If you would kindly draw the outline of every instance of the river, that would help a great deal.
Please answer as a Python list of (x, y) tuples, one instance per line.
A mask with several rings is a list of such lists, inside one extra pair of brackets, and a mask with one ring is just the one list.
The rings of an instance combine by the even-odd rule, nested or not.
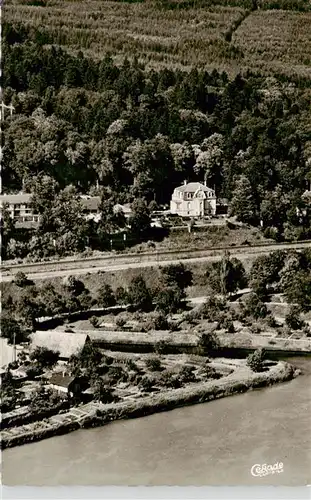
[[(276, 485), (295, 486), (311, 484), (311, 359), (296, 358), (289, 360), (303, 370), (304, 374), (290, 382), (203, 404), (191, 406), (132, 420), (115, 422), (100, 428), (84, 430), (3, 451), (3, 484), (10, 485), (58, 486), (63, 485), (202, 485)], [(255, 464), (273, 464), (283, 462), (283, 472), (261, 478), (251, 476), (250, 469)]]

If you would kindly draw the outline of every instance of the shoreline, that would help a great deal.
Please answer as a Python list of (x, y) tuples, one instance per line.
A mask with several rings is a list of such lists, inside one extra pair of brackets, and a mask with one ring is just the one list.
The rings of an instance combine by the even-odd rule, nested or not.
[(275, 384), (292, 380), (299, 374), (298, 370), (287, 362), (280, 361), (264, 372), (255, 373), (243, 366), (222, 379), (209, 381), (159, 393), (144, 397), (135, 401), (106, 404), (97, 403), (97, 407), (88, 414), (78, 420), (57, 425), (47, 419), (45, 423), (46, 427), (42, 429), (36, 429), (36, 424), (31, 424), (33, 429), (20, 434), (1, 438), (1, 449), (3, 450), (24, 444), (35, 442), (51, 437), (63, 435), (76, 430), (98, 427), (117, 420), (141, 417), (190, 405), (203, 403), (260, 388), (267, 387)]

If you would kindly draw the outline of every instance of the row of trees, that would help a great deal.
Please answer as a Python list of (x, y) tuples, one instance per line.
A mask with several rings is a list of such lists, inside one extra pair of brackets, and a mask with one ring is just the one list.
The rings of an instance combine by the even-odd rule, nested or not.
[[(126, 287), (119, 287), (114, 290), (105, 282), (94, 296), (82, 281), (72, 276), (65, 279), (57, 290), (50, 282), (38, 288), (22, 274), (16, 275), (15, 284), (19, 289), (18, 294), (11, 290), (4, 289), (2, 301), (2, 312), (1, 324), (3, 336), (17, 343), (22, 341), (26, 332), (36, 328), (36, 318), (43, 316), (52, 316), (86, 310), (95, 306), (104, 308), (116, 305), (128, 305), (135, 311), (150, 311), (155, 309), (161, 314), (157, 320), (159, 329), (165, 323), (161, 315), (166, 316), (182, 307), (186, 296), (186, 289), (193, 284), (193, 273), (183, 264), (164, 266), (152, 287), (148, 287), (142, 276), (135, 276)], [(246, 273), (243, 264), (238, 259), (225, 255), (221, 261), (209, 265), (206, 274), (207, 283), (214, 292), (226, 298), (236, 291), (248, 285), (252, 288), (252, 293), (244, 306), (244, 315), (250, 315), (257, 320), (268, 315), (264, 302), (268, 300), (269, 294), (277, 291), (284, 293), (286, 300), (296, 308), (290, 312), (289, 322), (295, 321), (299, 312), (311, 310), (311, 257), (310, 248), (300, 252), (292, 251), (278, 251), (256, 258), (249, 272)], [(204, 315), (212, 320), (216, 313), (226, 310), (218, 305), (209, 304), (205, 307)], [(226, 321), (231, 319), (223, 315), (222, 324), (231, 327)]]
[(18, 292), (14, 295), (14, 289), (3, 294), (1, 324), (2, 336), (8, 338), (10, 343), (19, 343), (24, 341), (30, 331), (35, 330), (37, 325), (36, 320), (41, 316), (51, 317), (65, 313), (71, 313), (88, 310), (94, 307), (101, 307), (105, 308), (117, 305), (128, 305), (135, 311), (150, 311), (154, 308), (166, 315), (178, 309), (186, 295), (185, 290), (192, 282), (192, 273), (182, 264), (163, 267), (157, 284), (152, 289), (148, 288), (142, 276), (133, 277), (127, 288), (120, 287), (113, 291), (110, 285), (106, 284), (101, 285), (95, 297), (80, 279), (70, 276), (64, 279), (61, 286), (57, 290), (51, 282), (39, 287), (35, 286), (22, 272), (16, 275), (14, 286), (19, 288)]

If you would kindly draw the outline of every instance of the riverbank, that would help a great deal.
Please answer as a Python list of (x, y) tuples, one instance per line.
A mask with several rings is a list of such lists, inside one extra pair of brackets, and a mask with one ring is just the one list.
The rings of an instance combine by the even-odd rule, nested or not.
[(298, 373), (290, 364), (281, 361), (268, 367), (266, 371), (259, 373), (254, 373), (243, 362), (229, 375), (218, 380), (211, 380), (207, 382), (192, 384), (182, 388), (152, 394), (134, 401), (109, 404), (94, 403), (79, 408), (79, 414), (75, 417), (62, 414), (58, 424), (54, 416), (39, 423), (28, 424), (19, 428), (17, 427), (2, 433), (1, 449), (5, 449), (41, 440), (50, 437), (69, 433), (80, 428), (98, 427), (116, 420), (140, 417), (189, 405), (206, 402), (255, 389), (264, 387), (293, 379)]

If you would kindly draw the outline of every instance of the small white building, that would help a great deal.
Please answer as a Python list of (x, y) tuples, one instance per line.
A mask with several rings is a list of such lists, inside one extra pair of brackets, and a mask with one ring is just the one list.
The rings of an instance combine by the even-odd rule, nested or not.
[(185, 180), (183, 185), (176, 188), (172, 195), (170, 206), (171, 213), (179, 215), (183, 217), (199, 217), (216, 214), (216, 205), (217, 199), (214, 190), (206, 186), (206, 183), (192, 182), (188, 183)]

